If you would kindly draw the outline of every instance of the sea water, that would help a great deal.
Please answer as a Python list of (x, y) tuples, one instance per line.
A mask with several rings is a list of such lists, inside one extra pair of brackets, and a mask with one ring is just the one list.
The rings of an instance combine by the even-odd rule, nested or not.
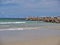
[(60, 26), (60, 24), (50, 23), (43, 22), (41, 21), (29, 21), (23, 20), (19, 19), (21, 20), (17, 19), (12, 19), (14, 18), (10, 19), (0, 19), (0, 31), (7, 30), (24, 30), (24, 28), (28, 28), (27, 29), (31, 27), (34, 28), (34, 27), (38, 27), (49, 26), (55, 26), (53, 25), (57, 26)]
[[(0, 20), (0, 39), (3, 42), (7, 41), (8, 42), (8, 41), (19, 41), (19, 40), (22, 41), (22, 40), (31, 40), (34, 39), (35, 37), (46, 37), (46, 36), (60, 36), (60, 28), (59, 28), (59, 30), (56, 29), (50, 29), (50, 28), (48, 28), (48, 27), (54, 27), (54, 26), (57, 26), (57, 28), (60, 27), (60, 24), (57, 24), (57, 23), (46, 23), (46, 22), (42, 22), (42, 21), (26, 21), (26, 20), (13, 20), (13, 19), (9, 19), (9, 20)], [(37, 27), (39, 27), (39, 29), (36, 29)], [(47, 26), (47, 28), (43, 28)], [(31, 28), (33, 28), (32, 30)], [(36, 28), (34, 29), (34, 28)], [(42, 27), (42, 28), (41, 27)], [(25, 29), (26, 28), (26, 29)], [(48, 28), (48, 29), (47, 28)]]

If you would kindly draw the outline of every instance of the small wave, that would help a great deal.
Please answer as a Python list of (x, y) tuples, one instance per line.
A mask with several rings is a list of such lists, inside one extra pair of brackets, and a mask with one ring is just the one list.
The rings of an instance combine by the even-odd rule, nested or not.
[(27, 23), (25, 22), (0, 22), (0, 24), (16, 24), (23, 23)]
[(7, 29), (0, 29), (0, 31), (4, 31), (11, 30), (25, 30), (22, 28), (9, 28)]
[(10, 28), (4, 29), (0, 29), (0, 31), (4, 31), (13, 30), (35, 30), (40, 28), (34, 27), (36, 28), (31, 27), (27, 27), (25, 28)]

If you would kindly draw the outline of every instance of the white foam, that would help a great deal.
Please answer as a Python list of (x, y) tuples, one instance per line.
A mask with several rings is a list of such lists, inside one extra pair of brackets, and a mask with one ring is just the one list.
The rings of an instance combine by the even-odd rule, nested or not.
[(0, 31), (4, 31), (11, 30), (25, 30), (22, 28), (9, 28), (7, 29), (0, 29)]
[(1, 31), (13, 30), (33, 30), (40, 29), (38, 28), (34, 27), (36, 28), (30, 27), (26, 27), (24, 28), (13, 28), (1, 29), (0, 30)]
[(0, 22), (0, 24), (16, 24), (23, 23), (27, 23), (25, 22)]

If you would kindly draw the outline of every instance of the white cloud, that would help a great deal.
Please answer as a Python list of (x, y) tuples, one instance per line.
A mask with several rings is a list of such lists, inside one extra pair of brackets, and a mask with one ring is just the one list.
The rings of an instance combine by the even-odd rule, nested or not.
[(43, 8), (47, 7), (45, 8), (51, 7), (49, 8), (54, 7), (58, 5), (58, 2), (56, 1), (49, 1), (43, 0), (37, 3), (34, 3), (24, 2), (24, 7), (27, 8), (42, 8), (45, 7)]
[[(18, 7), (14, 7), (12, 8), (13, 12), (16, 12), (14, 10), (17, 10), (17, 12), (29, 12), (30, 11), (30, 12), (59, 12), (60, 11), (60, 7), (58, 7), (59, 5), (58, 5), (58, 1), (57, 0), (13, 0), (12, 2), (16, 3), (16, 4), (19, 4)], [(11, 8), (7, 9), (7, 11), (11, 11), (12, 12), (10, 9)], [(13, 9), (15, 9), (13, 10)], [(6, 9), (6, 8), (5, 9)], [(26, 9), (26, 10), (25, 10)], [(19, 10), (19, 11), (18, 11)]]
[(17, 4), (22, 7), (25, 8), (51, 8), (52, 7), (53, 8), (58, 6), (58, 1), (56, 0), (8, 0), (4, 2), (3, 0), (3, 4), (5, 4), (12, 3)]
[(5, 4), (12, 3), (16, 3), (16, 0), (1, 0), (1, 4)]

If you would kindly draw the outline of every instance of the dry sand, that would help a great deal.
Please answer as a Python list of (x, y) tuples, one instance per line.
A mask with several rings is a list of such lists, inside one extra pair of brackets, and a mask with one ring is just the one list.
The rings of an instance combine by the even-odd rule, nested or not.
[(30, 40), (26, 40), (22, 41), (20, 40), (21, 41), (16, 41), (6, 42), (2, 45), (60, 45), (60, 36), (49, 36), (49, 37), (37, 38)]

